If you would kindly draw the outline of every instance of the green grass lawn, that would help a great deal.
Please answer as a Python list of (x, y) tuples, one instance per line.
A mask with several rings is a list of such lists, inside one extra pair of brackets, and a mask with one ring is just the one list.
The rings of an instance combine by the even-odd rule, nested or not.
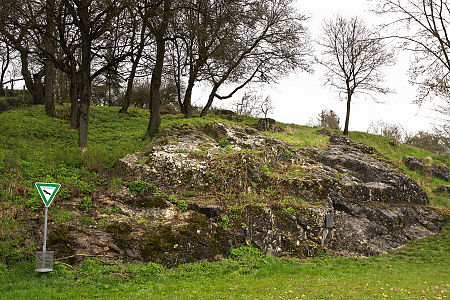
[(0, 299), (91, 299), (95, 298), (110, 299), (380, 299), (384, 298), (397, 299), (444, 299), (450, 297), (450, 234), (448, 225), (441, 234), (417, 242), (413, 242), (399, 250), (378, 257), (364, 258), (335, 258), (324, 256), (304, 261), (266, 257), (258, 253), (248, 254), (214, 263), (198, 263), (182, 265), (177, 269), (164, 270), (158, 265), (103, 264), (96, 260), (88, 260), (75, 271), (67, 270), (65, 266), (57, 265), (53, 273), (45, 274), (36, 274), (32, 262), (23, 262), (15, 265), (8, 271), (4, 270), (0, 276)]

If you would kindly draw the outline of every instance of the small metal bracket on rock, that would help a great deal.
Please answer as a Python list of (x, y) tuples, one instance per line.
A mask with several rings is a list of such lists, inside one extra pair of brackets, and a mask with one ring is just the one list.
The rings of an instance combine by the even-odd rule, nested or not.
[(325, 228), (330, 229), (332, 229), (334, 226), (334, 215), (330, 214), (326, 214), (328, 215), (325, 215)]

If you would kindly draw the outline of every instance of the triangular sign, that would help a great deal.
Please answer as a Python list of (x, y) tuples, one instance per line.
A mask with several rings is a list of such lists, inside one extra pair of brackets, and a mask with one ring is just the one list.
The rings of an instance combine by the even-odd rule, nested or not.
[(44, 183), (36, 182), (35, 185), (38, 190), (41, 197), (46, 207), (49, 207), (51, 202), (57, 193), (61, 185), (57, 183)]

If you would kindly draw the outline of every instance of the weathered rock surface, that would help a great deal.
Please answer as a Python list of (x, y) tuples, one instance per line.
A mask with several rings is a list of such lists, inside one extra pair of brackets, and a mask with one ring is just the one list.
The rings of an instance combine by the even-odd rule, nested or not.
[(443, 165), (439, 165), (435, 163), (427, 164), (426, 165), (425, 161), (412, 156), (411, 156), (404, 158), (404, 164), (411, 170), (421, 170), (429, 173), (433, 176), (444, 180), (449, 180), (450, 178), (450, 169)]
[[(106, 230), (95, 226), (83, 229), (67, 228), (60, 229), (63, 242), (51, 241), (48, 248), (67, 246), (66, 254), (87, 253), (103, 254), (128, 260), (157, 262), (169, 267), (200, 260), (217, 260), (228, 256), (231, 247), (252, 243), (270, 255), (296, 257), (310, 257), (323, 250), (337, 255), (360, 256), (376, 255), (404, 245), (406, 241), (425, 237), (439, 231), (448, 218), (447, 212), (425, 206), (429, 202), (424, 191), (400, 169), (373, 148), (353, 142), (342, 136), (332, 135), (327, 149), (298, 148), (267, 136), (252, 128), (230, 124), (210, 123), (199, 129), (189, 125), (166, 129), (142, 152), (128, 155), (119, 161), (117, 169), (130, 182), (139, 179), (152, 184), (171, 197), (151, 197), (135, 196), (125, 187), (115, 192), (105, 192), (96, 196), (96, 203), (103, 212), (117, 207), (121, 213), (107, 216), (109, 221)], [(325, 215), (334, 216), (333, 227), (325, 228)], [(187, 211), (179, 208), (181, 203), (187, 203)]]

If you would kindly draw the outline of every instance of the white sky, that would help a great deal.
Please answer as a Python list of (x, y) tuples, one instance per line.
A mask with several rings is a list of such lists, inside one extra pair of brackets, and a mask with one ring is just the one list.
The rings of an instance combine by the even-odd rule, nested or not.
[[(419, 130), (431, 130), (433, 126), (431, 118), (432, 114), (426, 104), (421, 108), (411, 102), (415, 99), (416, 89), (408, 83), (408, 76), (409, 56), (405, 53), (398, 55), (398, 64), (385, 70), (386, 85), (396, 93), (386, 95), (375, 95), (377, 100), (384, 103), (377, 103), (372, 100), (354, 96), (352, 102), (349, 127), (350, 131), (366, 131), (372, 121), (382, 120), (386, 122), (400, 124), (409, 132), (415, 132)], [(274, 102), (275, 110), (271, 117), (279, 121), (300, 124), (306, 124), (311, 118), (315, 118), (322, 109), (332, 109), (340, 116), (342, 128), (345, 120), (346, 102), (338, 100), (338, 93), (322, 85), (323, 73), (319, 66), (315, 66), (313, 74), (302, 73), (292, 74), (267, 90)], [(308, 28), (313, 38), (317, 38), (321, 31), (323, 19), (332, 17), (337, 14), (350, 17), (357, 16), (364, 19), (367, 24), (375, 24), (383, 22), (382, 17), (375, 15), (369, 11), (369, 2), (362, 0), (298, 0), (297, 5), (300, 11), (309, 15)]]

